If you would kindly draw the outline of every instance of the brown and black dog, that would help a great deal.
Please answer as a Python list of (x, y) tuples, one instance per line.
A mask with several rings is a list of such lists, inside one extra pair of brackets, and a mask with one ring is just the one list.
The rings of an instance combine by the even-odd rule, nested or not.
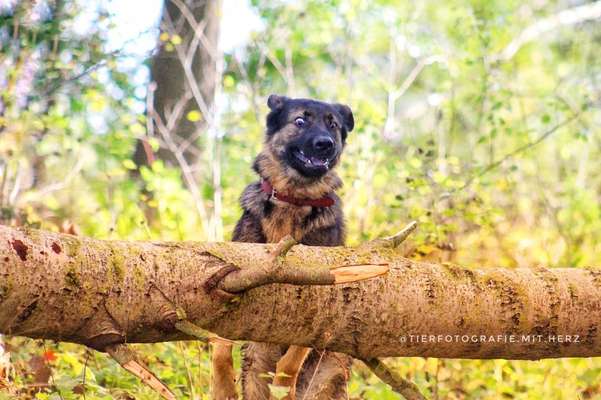
[[(291, 234), (297, 242), (307, 245), (332, 246), (343, 245), (345, 238), (344, 220), (340, 199), (334, 192), (343, 184), (334, 170), (340, 159), (348, 133), (354, 129), (354, 119), (351, 109), (347, 105), (329, 103), (308, 99), (294, 99), (272, 94), (268, 100), (269, 110), (264, 147), (252, 166), (261, 179), (247, 186), (241, 197), (243, 214), (236, 226), (233, 236), (234, 241), (265, 243), (277, 242)], [(328, 352), (323, 353), (300, 347), (250, 342), (243, 347), (242, 380), (243, 398), (251, 400), (261, 400), (270, 398), (269, 384), (291, 388), (287, 398), (320, 399), (346, 399), (346, 380), (352, 359), (346, 355)], [(215, 347), (213, 355), (213, 394), (219, 400), (235, 396), (234, 376), (231, 366), (231, 345), (220, 344)], [(275, 374), (273, 382), (267, 377)]]

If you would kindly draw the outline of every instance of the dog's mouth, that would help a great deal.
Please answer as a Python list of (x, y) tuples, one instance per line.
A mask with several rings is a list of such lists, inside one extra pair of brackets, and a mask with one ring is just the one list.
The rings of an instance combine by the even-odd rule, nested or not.
[(325, 157), (307, 156), (300, 148), (296, 148), (292, 150), (292, 155), (299, 161), (307, 168), (328, 170), (330, 166), (331, 158)]

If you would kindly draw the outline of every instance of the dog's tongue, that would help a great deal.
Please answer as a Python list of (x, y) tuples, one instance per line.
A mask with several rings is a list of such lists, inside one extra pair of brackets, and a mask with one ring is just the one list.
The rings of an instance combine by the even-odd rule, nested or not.
[(315, 166), (326, 166), (327, 164), (327, 160), (323, 160), (315, 157), (311, 157), (310, 159), (311, 163)]

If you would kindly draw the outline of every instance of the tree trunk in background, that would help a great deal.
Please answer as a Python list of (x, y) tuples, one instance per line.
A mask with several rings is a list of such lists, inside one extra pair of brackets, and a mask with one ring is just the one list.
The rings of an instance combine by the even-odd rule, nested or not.
[[(212, 109), (217, 81), (216, 60), (220, 21), (220, 1), (208, 0), (165, 0), (160, 26), (161, 32), (169, 35), (168, 39), (159, 41), (159, 50), (152, 60), (151, 73), (151, 80), (157, 86), (151, 96), (153, 110), (164, 125), (170, 125), (168, 130), (174, 142), (179, 145), (187, 140), (191, 141), (189, 147), (181, 153), (188, 165), (194, 165), (200, 153), (197, 140), (199, 132), (206, 130), (210, 116), (204, 115), (206, 111)], [(148, 145), (141, 140), (137, 146), (134, 158), (138, 165), (148, 165), (152, 160), (152, 154)], [(174, 165), (178, 165), (173, 149), (161, 148), (156, 156)], [(191, 121), (186, 117), (190, 111), (198, 111), (202, 116), (201, 122)], [(191, 73), (194, 83), (186, 78), (186, 68)], [(162, 140), (159, 129), (155, 128), (155, 135)], [(196, 32), (191, 22), (201, 27)], [(178, 39), (172, 40), (177, 35)], [(176, 111), (177, 117), (173, 116)]]
[[(273, 250), (281, 245), (241, 243), (180, 243), (103, 241), (29, 229), (0, 226), (0, 333), (74, 342), (100, 349), (119, 343), (154, 342), (191, 338), (175, 328), (183, 319), (226, 338), (299, 345), (346, 353), (358, 358), (409, 356), (488, 359), (492, 358), (523, 359), (601, 356), (601, 269), (492, 268), (472, 270), (453, 265), (420, 263), (402, 257), (397, 249), (368, 244), (355, 248), (294, 246), (281, 261), (270, 284), (262, 277), (255, 288), (243, 291), (235, 289), (245, 285), (274, 261)], [(316, 286), (282, 284), (308, 277), (314, 279), (342, 266), (388, 264), (388, 275), (356, 283)], [(462, 335), (485, 335), (486, 341), (481, 338), (464, 340)], [(422, 338), (417, 335), (443, 335), (442, 339)], [(530, 341), (524, 341), (520, 335), (529, 335)]]

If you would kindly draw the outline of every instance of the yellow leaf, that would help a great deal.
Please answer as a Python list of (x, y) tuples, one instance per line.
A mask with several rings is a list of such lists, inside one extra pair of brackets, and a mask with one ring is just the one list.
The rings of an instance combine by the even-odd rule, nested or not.
[(127, 169), (132, 170), (136, 169), (136, 165), (132, 160), (128, 159), (122, 161), (123, 166)]
[(189, 112), (188, 112), (186, 116), (187, 119), (192, 122), (196, 122), (201, 120), (202, 116), (202, 114), (197, 110), (193, 110)]
[(226, 75), (223, 80), (223, 83), (224, 87), (229, 88), (233, 87), (235, 85), (235, 81), (233, 77), (229, 75)]
[(131, 125), (130, 128), (131, 133), (137, 136), (139, 136), (145, 133), (145, 128), (142, 124), (138, 123), (135, 123)]
[(111, 178), (116, 177), (122, 176), (126, 173), (120, 168), (113, 168), (106, 171), (106, 175)]
[(173, 43), (173, 45), (178, 45), (182, 43), (182, 38), (178, 35), (176, 34), (171, 37), (171, 43)]
[(418, 246), (416, 250), (420, 253), (426, 255), (427, 255), (435, 251), (437, 249), (433, 246), (432, 246), (424, 244), (419, 246)]
[(169, 41), (169, 34), (166, 32), (162, 32), (159, 37), (159, 40), (163, 42), (167, 41), (168, 39)]
[(158, 140), (156, 138), (152, 137), (148, 139), (148, 142), (152, 149), (155, 152), (159, 150), (160, 144)]
[(433, 173), (432, 178), (434, 182), (439, 184), (443, 182), (446, 178), (446, 175), (439, 171), (437, 171)]
[(421, 160), (419, 159), (414, 157), (409, 160), (409, 165), (416, 169), (417, 169), (421, 168), (422, 164)]

